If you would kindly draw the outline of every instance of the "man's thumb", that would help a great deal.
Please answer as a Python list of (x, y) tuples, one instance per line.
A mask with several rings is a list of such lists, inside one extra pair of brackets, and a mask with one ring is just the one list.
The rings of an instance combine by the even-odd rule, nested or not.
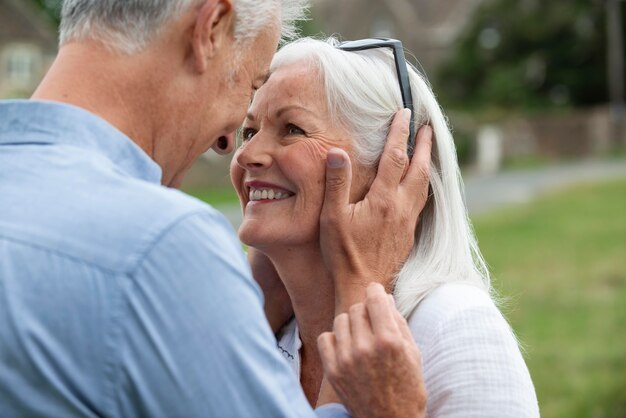
[(324, 204), (324, 209), (333, 213), (340, 211), (342, 206), (347, 206), (349, 203), (349, 198), (351, 182), (351, 166), (349, 156), (344, 150), (337, 148), (331, 148), (328, 152), (326, 166), (326, 184)]

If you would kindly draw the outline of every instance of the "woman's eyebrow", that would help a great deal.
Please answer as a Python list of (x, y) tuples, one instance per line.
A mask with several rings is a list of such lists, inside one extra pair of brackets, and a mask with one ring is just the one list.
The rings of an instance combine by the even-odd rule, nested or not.
[[(316, 116), (316, 113), (309, 109), (305, 107), (298, 105), (288, 105), (278, 109), (275, 113), (275, 118), (278, 119), (286, 112), (293, 110), (297, 110), (306, 112), (312, 115)], [(256, 116), (251, 112), (247, 112), (246, 119), (252, 121), (252, 122), (256, 121)]]
[(296, 110), (303, 111), (309, 113), (313, 115), (316, 115), (316, 113), (309, 109), (305, 107), (298, 105), (287, 105), (289, 106), (285, 106), (278, 109), (275, 114), (276, 118), (280, 118), (285, 112), (292, 110)]

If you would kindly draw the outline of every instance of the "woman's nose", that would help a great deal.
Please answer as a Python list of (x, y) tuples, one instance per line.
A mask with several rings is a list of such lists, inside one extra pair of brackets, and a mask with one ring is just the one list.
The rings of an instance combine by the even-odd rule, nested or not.
[(224, 136), (221, 136), (212, 147), (212, 148), (217, 154), (224, 155), (231, 153), (235, 147), (235, 131)]
[(255, 170), (267, 168), (272, 165), (272, 158), (270, 145), (257, 134), (253, 139), (244, 143), (237, 152), (235, 158), (238, 165), (246, 170)]

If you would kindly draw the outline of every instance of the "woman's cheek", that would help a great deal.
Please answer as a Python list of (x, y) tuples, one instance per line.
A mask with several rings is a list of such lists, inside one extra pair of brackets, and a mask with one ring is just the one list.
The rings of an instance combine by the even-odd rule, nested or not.
[(325, 161), (327, 153), (331, 146), (316, 140), (309, 139), (301, 143), (302, 150), (301, 151), (309, 161)]

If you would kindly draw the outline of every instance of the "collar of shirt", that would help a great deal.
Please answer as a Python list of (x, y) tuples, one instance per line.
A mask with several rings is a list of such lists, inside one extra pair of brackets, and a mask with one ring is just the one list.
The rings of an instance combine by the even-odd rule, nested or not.
[(299, 329), (295, 317), (290, 321), (276, 334), (277, 342), (277, 347), (290, 366), (295, 375), (300, 379), (301, 375), (301, 362), (300, 351), (302, 347), (302, 343), (299, 334)]
[(0, 102), (0, 146), (7, 145), (36, 144), (67, 145), (92, 150), (106, 156), (124, 172), (130, 176), (154, 183), (160, 183), (162, 174), (161, 169), (148, 155), (127, 136), (103, 119), (85, 110), (75, 106), (54, 102), (30, 100), (11, 100)]

